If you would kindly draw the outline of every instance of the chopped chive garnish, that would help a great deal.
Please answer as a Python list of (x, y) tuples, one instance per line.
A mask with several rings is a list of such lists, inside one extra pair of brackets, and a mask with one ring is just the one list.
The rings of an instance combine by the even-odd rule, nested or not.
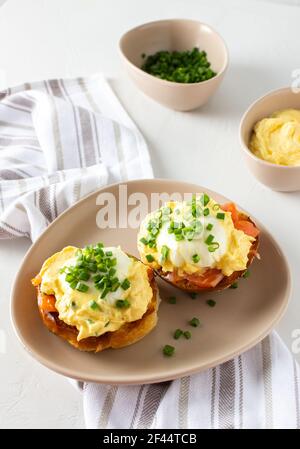
[(209, 245), (208, 250), (209, 252), (213, 252), (217, 250), (215, 249), (218, 249), (220, 245), (219, 244), (218, 242), (213, 242)]
[(104, 299), (109, 292), (108, 286), (107, 288), (106, 286), (102, 292), (101, 297), (101, 299)]
[(173, 338), (177, 340), (178, 339), (180, 338), (183, 333), (184, 332), (180, 329), (176, 329), (174, 333)]
[(146, 257), (147, 261), (151, 263), (152, 262), (155, 260), (153, 256), (151, 254), (147, 254)]
[(213, 242), (214, 238), (215, 237), (211, 234), (208, 234), (210, 235), (206, 238), (205, 242), (208, 246), (209, 245)]
[(198, 263), (200, 260), (200, 256), (198, 254), (194, 254), (192, 257), (192, 259), (194, 263)]
[(195, 318), (192, 318), (189, 322), (190, 325), (194, 327), (198, 327), (200, 324), (200, 322), (198, 318), (194, 317)]
[(70, 284), (70, 286), (72, 289), (76, 289), (77, 283), (76, 279), (74, 282), (73, 280)]
[(78, 276), (78, 279), (81, 280), (85, 281), (89, 280), (90, 276), (90, 274), (86, 271), (81, 271)]
[(197, 297), (197, 293), (196, 292), (193, 292), (189, 293), (189, 295), (192, 299), (196, 299)]
[(65, 278), (68, 283), (69, 281), (69, 283), (73, 282), (74, 279), (73, 274), (69, 273), (68, 273)]
[(205, 216), (209, 215), (209, 209), (207, 208), (205, 208), (203, 212), (204, 217)]
[(87, 292), (89, 288), (88, 285), (85, 284), (81, 282), (78, 282), (76, 286), (76, 290), (80, 291), (81, 292)]
[(117, 308), (128, 308), (130, 306), (130, 302), (129, 301), (125, 299), (126, 300), (120, 300), (122, 299), (118, 300), (117, 300), (115, 304)]
[(211, 63), (207, 58), (207, 54), (204, 50), (200, 50), (197, 46), (188, 50), (176, 51), (161, 50), (149, 55), (145, 58), (142, 58), (142, 70), (161, 79), (173, 82), (182, 83), (194, 83), (204, 81), (213, 78), (216, 74), (211, 67)]
[(126, 277), (121, 284), (121, 288), (124, 290), (127, 290), (130, 286), (130, 282)]
[(171, 296), (170, 298), (169, 296), (168, 302), (171, 304), (176, 304), (177, 300), (175, 296)]
[(173, 356), (173, 355), (175, 351), (175, 347), (174, 347), (170, 345), (165, 345), (163, 348), (163, 354), (168, 357)]
[[(86, 292), (89, 290), (89, 286), (81, 281), (88, 281), (91, 277), (96, 289), (102, 291), (101, 296), (102, 300), (109, 292), (115, 292), (120, 287), (120, 282), (117, 276), (117, 258), (113, 256), (113, 251), (109, 250), (105, 251), (102, 242), (95, 245), (89, 245), (82, 249), (76, 251), (76, 260), (74, 265), (70, 266), (66, 266), (60, 269), (60, 273), (65, 273), (65, 279), (69, 284), (72, 289), (76, 289), (81, 292)], [(124, 280), (123, 287), (125, 289), (129, 288), (130, 284), (128, 280)]]
[(183, 334), (186, 339), (190, 339), (191, 337), (191, 333), (189, 331), (185, 331), (184, 333), (183, 331)]
[(234, 283), (230, 285), (231, 290), (232, 289), (234, 289), (238, 288), (238, 282), (234, 282)]
[(97, 274), (92, 277), (92, 278), (95, 283), (99, 282), (102, 278), (103, 277), (99, 274)]
[(140, 240), (140, 242), (141, 242), (145, 245), (149, 244), (148, 243), (148, 240), (144, 237), (143, 236)]
[(89, 319), (87, 319), (87, 320), (89, 324), (93, 324), (95, 322), (93, 320)]
[(219, 212), (216, 214), (216, 217), (219, 219), (224, 220), (225, 216), (225, 213)]
[(215, 301), (211, 299), (210, 299), (206, 301), (207, 305), (211, 307), (214, 307), (216, 305), (216, 301)]
[(244, 279), (245, 277), (245, 279), (249, 277), (250, 275), (250, 270), (248, 269), (244, 272), (243, 277)]
[(104, 327), (107, 327), (110, 323), (110, 321), (106, 322)]
[(206, 194), (204, 194), (202, 195), (200, 200), (204, 207), (209, 203), (210, 199), (208, 195)]
[(214, 204), (213, 206), (213, 210), (216, 211), (220, 209), (220, 205), (218, 204)]
[(165, 245), (163, 245), (161, 249), (162, 261), (163, 262), (165, 262), (167, 259), (169, 252), (169, 248)]
[(206, 227), (207, 230), (209, 231), (213, 229), (213, 224), (209, 223)]
[(92, 300), (90, 303), (90, 308), (94, 310), (100, 310), (100, 306), (98, 305), (96, 301)]

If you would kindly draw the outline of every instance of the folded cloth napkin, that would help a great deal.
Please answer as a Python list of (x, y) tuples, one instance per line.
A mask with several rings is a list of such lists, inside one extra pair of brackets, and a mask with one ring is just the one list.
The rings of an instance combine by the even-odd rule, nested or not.
[(151, 178), (153, 174), (147, 147), (141, 135), (121, 106), (103, 77), (98, 75), (85, 79), (52, 80), (25, 84), (0, 93), (0, 238), (10, 238), (18, 236), (28, 236), (34, 241), (50, 222), (66, 208), (91, 192), (107, 184), (139, 178)]
[[(152, 177), (152, 170), (147, 147), (142, 137), (119, 103), (105, 80), (99, 75), (87, 79), (55, 80), (30, 83), (0, 93), (0, 238), (27, 236), (34, 241), (50, 222), (66, 208), (82, 197), (104, 185), (129, 179)], [(241, 355), (217, 367), (195, 375), (170, 382), (150, 385), (130, 386), (113, 386), (78, 382), (77, 386), (82, 390), (86, 423), (89, 428), (300, 428), (299, 367), (274, 331), (257, 346)]]

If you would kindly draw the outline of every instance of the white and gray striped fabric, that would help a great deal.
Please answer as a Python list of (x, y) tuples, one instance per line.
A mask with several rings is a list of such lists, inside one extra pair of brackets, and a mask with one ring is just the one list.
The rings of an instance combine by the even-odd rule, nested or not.
[[(138, 178), (149, 178), (153, 176), (148, 150), (141, 135), (120, 105), (107, 83), (101, 76), (97, 75), (89, 79), (53, 80), (26, 84), (0, 93), (0, 238), (26, 236), (34, 240), (59, 213), (82, 197), (94, 190), (109, 183)], [(161, 384), (134, 386), (114, 386), (76, 383), (83, 393), (86, 424), (88, 428), (289, 428), (300, 428), (299, 367), (275, 332), (253, 349), (211, 370), (178, 380)]]
[(292, 356), (277, 334), (273, 333), (252, 349), (233, 359), (217, 367), (195, 375), (170, 382), (149, 385), (133, 386), (109, 386), (90, 383), (83, 385), (85, 418), (88, 428), (125, 428), (180, 429), (241, 429), (300, 428), (300, 370)]
[(104, 185), (136, 178), (149, 178), (153, 176), (148, 150), (143, 138), (121, 106), (103, 77), (99, 75), (86, 79), (54, 80), (30, 83), (0, 92), (0, 238), (10, 238), (20, 236), (26, 236), (34, 240), (55, 217), (70, 205), (89, 193)]

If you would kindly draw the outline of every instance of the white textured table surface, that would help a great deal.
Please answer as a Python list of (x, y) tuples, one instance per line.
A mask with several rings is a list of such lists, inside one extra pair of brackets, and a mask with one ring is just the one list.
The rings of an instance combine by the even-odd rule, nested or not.
[[(297, 294), (299, 289), (300, 243), (299, 239), (300, 217), (300, 193), (287, 194), (275, 193), (260, 185), (246, 170), (240, 156), (237, 130), (241, 115), (251, 101), (271, 89), (292, 84), (292, 70), (300, 68), (299, 55), (300, 51), (299, 28), (300, 14), (299, 1), (227, 0), (152, 0), (148, 2), (137, 0), (45, 0), (8, 0), (0, 9), (0, 88), (36, 79), (84, 75), (100, 70), (112, 78), (112, 85), (125, 107), (142, 132), (149, 144), (156, 176), (192, 181), (219, 191), (241, 204), (268, 227), (280, 244), (288, 257), (292, 271), (294, 286), (289, 309), (277, 329), (290, 349), (292, 345), (292, 331), (300, 327), (300, 300)], [(220, 90), (210, 103), (201, 110), (190, 113), (181, 113), (168, 110), (156, 104), (138, 92), (122, 74), (118, 57), (117, 45), (120, 34), (133, 26), (147, 21), (171, 17), (181, 17), (199, 19), (212, 25), (222, 34), (229, 48), (230, 67)], [(14, 275), (30, 242), (21, 240), (0, 242), (1, 283), (0, 288), (0, 428), (42, 428), (76, 428), (84, 426), (80, 394), (72, 388), (66, 380), (41, 366), (25, 353), (17, 342), (9, 321), (9, 295)]]

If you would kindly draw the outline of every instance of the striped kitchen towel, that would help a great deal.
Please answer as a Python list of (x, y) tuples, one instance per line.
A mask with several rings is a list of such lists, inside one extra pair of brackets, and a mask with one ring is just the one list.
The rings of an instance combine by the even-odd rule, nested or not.
[(29, 83), (0, 92), (0, 238), (10, 238), (20, 236), (26, 236), (34, 240), (54, 218), (69, 206), (91, 192), (107, 184), (138, 178), (151, 178), (153, 174), (147, 147), (141, 135), (116, 98), (104, 78), (99, 75), (84, 79), (53, 80)]
[(241, 429), (300, 428), (300, 372), (299, 367), (277, 333), (274, 332), (255, 347), (239, 356), (217, 367), (195, 375), (182, 378), (178, 380), (156, 384), (136, 386), (110, 386), (90, 383), (82, 385), (84, 393), (84, 411), (88, 428), (110, 428), (195, 429)]
[[(103, 77), (98, 75), (87, 79), (55, 80), (30, 83), (0, 93), (0, 238), (26, 236), (34, 240), (59, 213), (82, 197), (104, 185), (129, 179), (152, 177), (152, 170), (147, 147), (141, 135), (123, 109)], [(160, 384), (133, 386), (113, 386), (88, 383), (77, 383), (83, 394), (86, 424), (88, 428), (285, 428), (300, 428), (299, 393), (299, 367), (275, 332), (254, 348), (230, 361), (210, 370), (174, 381)]]

